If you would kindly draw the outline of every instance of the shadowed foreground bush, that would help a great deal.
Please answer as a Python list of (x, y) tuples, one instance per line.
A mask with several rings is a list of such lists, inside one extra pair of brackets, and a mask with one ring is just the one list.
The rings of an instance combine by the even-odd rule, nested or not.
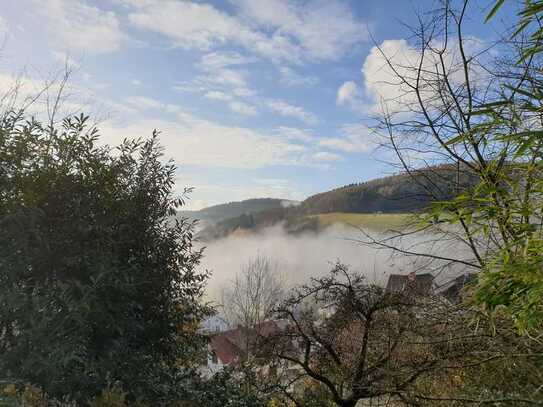
[(78, 401), (92, 400), (110, 383), (118, 383), (127, 393), (124, 397), (132, 403), (138, 399), (162, 403), (174, 399), (187, 392), (193, 367), (205, 343), (194, 328), (210, 310), (200, 303), (207, 275), (195, 271), (202, 253), (192, 248), (192, 224), (182, 221), (173, 223), (169, 220), (183, 201), (173, 196), (175, 165), (163, 161), (156, 133), (147, 141), (125, 141), (115, 149), (99, 144), (98, 130), (90, 125), (86, 116), (65, 119), (59, 128), (50, 127), (19, 114), (11, 114), (0, 122), (0, 309), (0, 378), (35, 384), (52, 397), (59, 398), (68, 395)]

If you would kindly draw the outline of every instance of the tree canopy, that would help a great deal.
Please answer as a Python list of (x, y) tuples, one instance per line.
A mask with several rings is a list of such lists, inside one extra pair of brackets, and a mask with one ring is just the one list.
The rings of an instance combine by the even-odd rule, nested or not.
[(126, 140), (115, 149), (100, 143), (98, 129), (89, 124), (89, 118), (84, 115), (66, 118), (58, 128), (41, 123), (20, 113), (10, 113), (0, 123), (0, 298), (0, 371), (9, 378), (39, 385), (52, 396), (68, 393), (79, 399), (88, 399), (112, 382), (130, 385), (130, 399), (164, 400), (183, 388), (178, 385), (192, 367), (203, 342), (196, 331), (197, 323), (210, 311), (201, 301), (207, 274), (196, 269), (203, 252), (194, 249), (192, 242), (192, 224), (183, 220), (171, 221), (175, 211), (184, 201), (174, 196), (175, 165), (163, 160), (156, 131), (149, 140)]

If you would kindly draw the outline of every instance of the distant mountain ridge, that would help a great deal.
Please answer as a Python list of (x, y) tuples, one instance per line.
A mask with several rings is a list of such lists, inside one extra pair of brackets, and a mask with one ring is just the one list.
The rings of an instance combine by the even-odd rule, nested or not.
[(266, 210), (281, 208), (292, 205), (300, 204), (299, 202), (285, 199), (265, 198), (256, 198), (241, 201), (237, 201), (211, 206), (195, 211), (179, 211), (177, 216), (196, 219), (209, 224), (215, 224), (228, 219), (234, 218), (251, 213), (257, 213)]

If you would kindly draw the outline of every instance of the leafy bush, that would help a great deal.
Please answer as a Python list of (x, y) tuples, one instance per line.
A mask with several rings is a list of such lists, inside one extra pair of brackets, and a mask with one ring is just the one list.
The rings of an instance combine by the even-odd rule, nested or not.
[(181, 379), (185, 381), (204, 342), (194, 328), (210, 310), (200, 302), (207, 275), (196, 270), (202, 254), (192, 246), (192, 224), (183, 220), (172, 222), (171, 217), (184, 201), (173, 196), (175, 166), (170, 162), (164, 163), (156, 131), (148, 141), (125, 141), (115, 149), (99, 144), (99, 132), (84, 115), (65, 119), (60, 128), (46, 126), (21, 114), (10, 114), (0, 122), (0, 297), (0, 373), (24, 382), (35, 383), (55, 398), (69, 393), (79, 400), (90, 400), (112, 381), (118, 381), (128, 392), (127, 399), (166, 400), (176, 396)]

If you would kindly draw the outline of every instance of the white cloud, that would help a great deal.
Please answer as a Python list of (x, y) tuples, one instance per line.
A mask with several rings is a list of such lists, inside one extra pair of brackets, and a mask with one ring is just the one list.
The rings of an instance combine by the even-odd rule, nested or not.
[[(390, 112), (409, 111), (411, 106), (418, 103), (417, 98), (412, 89), (399, 78), (396, 73), (401, 75), (413, 85), (417, 79), (415, 73), (420, 64), (422, 68), (422, 79), (421, 94), (423, 99), (430, 100), (436, 96), (435, 83), (442, 80), (441, 74), (436, 73), (436, 67), (441, 66), (436, 54), (432, 52), (426, 52), (423, 56), (419, 50), (414, 48), (404, 39), (397, 40), (385, 40), (377, 47), (373, 47), (364, 62), (362, 69), (365, 93), (371, 100), (371, 106), (367, 109), (372, 112), (380, 111), (381, 105), (385, 105)], [(449, 40), (447, 44), (448, 48), (443, 54), (444, 63), (453, 83), (457, 86), (464, 82), (464, 74), (456, 40)], [(479, 81), (484, 87), (487, 75), (484, 69), (474, 59), (470, 65), (472, 85)], [(484, 46), (484, 42), (477, 38), (469, 37), (465, 39), (465, 49), (469, 60), (471, 55), (481, 50)], [(432, 46), (435, 50), (440, 48), (444, 45), (436, 41)], [(395, 68), (396, 74), (387, 64), (387, 57)], [(433, 84), (428, 86), (425, 81)]]
[(280, 82), (288, 86), (313, 86), (317, 84), (319, 79), (314, 76), (310, 75), (301, 75), (299, 74), (291, 68), (284, 66), (279, 68), (280, 75)]
[[(249, 88), (247, 81), (247, 71), (239, 69), (233, 69), (228, 67), (248, 63), (253, 60), (235, 52), (215, 52), (204, 55), (200, 60), (198, 65), (204, 72), (199, 75), (190, 83), (175, 87), (177, 90), (190, 91), (198, 93), (203, 93), (205, 98), (219, 100), (235, 100), (232, 95), (240, 97), (250, 97), (257, 93)], [(233, 109), (246, 111), (250, 111), (237, 103)]]
[(49, 26), (53, 35), (60, 37), (65, 48), (78, 53), (106, 53), (118, 50), (126, 39), (125, 35), (121, 30), (118, 18), (114, 12), (106, 11), (90, 5), (83, 0), (49, 0), (47, 1), (35, 1), (34, 7), (39, 13), (43, 13), (49, 20)]
[(336, 161), (341, 160), (342, 157), (339, 155), (334, 153), (321, 151), (323, 152), (318, 152), (313, 155), (313, 159), (317, 161), (328, 162)]
[(215, 167), (242, 168), (258, 168), (271, 165), (286, 165), (307, 166), (318, 165), (316, 161), (311, 158), (311, 152), (307, 146), (287, 141), (268, 134), (247, 128), (223, 125), (205, 120), (199, 119), (187, 114), (179, 113), (174, 121), (152, 120), (131, 121), (129, 125), (123, 126), (110, 122), (104, 123), (101, 127), (101, 132), (104, 136), (103, 141), (113, 145), (118, 143), (124, 138), (144, 137), (150, 135), (153, 129), (158, 129), (162, 132), (160, 139), (168, 156), (173, 158), (180, 166), (189, 165)]
[(9, 26), (7, 20), (1, 16), (0, 17), (0, 36), (3, 36), (8, 33), (9, 29)]
[(362, 97), (362, 93), (360, 87), (353, 81), (347, 81), (340, 86), (337, 92), (336, 100), (336, 104), (340, 106), (348, 106), (352, 110), (359, 113), (368, 113), (371, 109), (368, 107), (370, 103)]
[(35, 99), (43, 90), (46, 85), (34, 79), (24, 76), (15, 77), (11, 75), (0, 72), (0, 111), (12, 107), (19, 107), (20, 105), (24, 105), (31, 100)]
[(281, 126), (275, 131), (279, 137), (283, 137), (288, 140), (292, 140), (304, 142), (310, 142), (314, 141), (314, 137), (312, 133), (305, 129), (302, 129), (290, 127)]
[(350, 152), (369, 152), (376, 146), (375, 137), (370, 130), (366, 126), (355, 124), (341, 126), (341, 137), (327, 137), (319, 139), (319, 146), (341, 151)]
[(279, 36), (268, 37), (264, 34), (253, 30), (241, 23), (238, 19), (219, 10), (208, 4), (202, 4), (189, 1), (155, 0), (151, 0), (143, 2), (129, 2), (134, 10), (127, 16), (131, 23), (141, 29), (160, 33), (172, 41), (173, 45), (182, 48), (208, 50), (218, 46), (235, 43), (253, 51), (257, 54), (276, 59), (286, 59), (293, 55), (296, 47)]
[(210, 91), (204, 94), (205, 98), (213, 100), (228, 101), (232, 100), (232, 96), (231, 96), (220, 91)]
[(214, 100), (231, 101), (229, 108), (238, 113), (248, 115), (252, 115), (256, 114), (256, 109), (244, 102), (236, 100), (236, 97), (247, 98), (253, 96), (257, 93), (250, 88), (247, 80), (248, 72), (244, 70), (231, 68), (232, 66), (245, 64), (255, 61), (253, 59), (245, 57), (238, 53), (234, 52), (214, 52), (203, 55), (197, 65), (203, 72), (199, 75), (191, 82), (173, 87), (178, 90), (202, 93), (205, 98)]
[(204, 97), (211, 100), (221, 101), (228, 102), (228, 107), (233, 111), (240, 114), (247, 116), (252, 116), (257, 114), (257, 110), (255, 106), (234, 99), (234, 97), (221, 91), (214, 91), (209, 91), (204, 94)]
[(235, 44), (243, 47), (258, 55), (277, 61), (282, 60), (291, 63), (303, 60), (328, 60), (337, 58), (349, 50), (352, 45), (367, 38), (367, 34), (359, 22), (345, 3), (337, 0), (314, 0), (305, 5), (297, 1), (275, 0), (234, 0), (239, 15), (228, 14), (208, 4), (203, 4), (191, 1), (156, 0), (134, 1), (124, 0), (132, 9), (128, 17), (129, 21), (138, 28), (160, 33), (173, 42), (174, 46), (188, 49), (192, 48), (208, 50), (218, 46)]
[(272, 110), (284, 116), (291, 117), (298, 119), (308, 124), (316, 124), (318, 121), (315, 115), (311, 113), (306, 111), (303, 107), (297, 106), (292, 105), (284, 101), (280, 100), (271, 100), (266, 103)]
[(143, 109), (158, 109), (162, 107), (163, 103), (157, 100), (148, 97), (142, 96), (135, 96), (131, 97), (125, 98), (125, 102), (136, 107)]
[(196, 93), (205, 93), (209, 90), (209, 86), (205, 86), (197, 81), (182, 81), (172, 86), (172, 89), (179, 92)]
[(179, 47), (188, 48), (210, 49), (214, 45), (223, 43), (227, 40), (239, 38), (244, 35), (239, 28), (236, 20), (228, 15), (207, 4), (200, 4), (189, 1), (182, 2), (166, 0), (158, 1), (131, 2), (135, 10), (127, 16), (133, 24), (142, 29), (159, 32), (168, 37)]
[(52, 51), (52, 55), (55, 60), (60, 63), (66, 65), (68, 69), (76, 69), (80, 68), (81, 64), (72, 58), (72, 56), (65, 52), (59, 51)]
[[(200, 188), (193, 190), (192, 194), (185, 200), (185, 204), (181, 210), (191, 210), (196, 211), (207, 207), (212, 205), (207, 200), (203, 199), (193, 199), (192, 196), (196, 195), (200, 190)], [(176, 181), (176, 189), (181, 190), (184, 180), (180, 179)]]
[(307, 59), (324, 60), (334, 60), (349, 50), (352, 45), (362, 40), (366, 40), (368, 35), (361, 22), (356, 19), (346, 2), (335, 0), (317, 0), (304, 2), (288, 0), (232, 0), (240, 8), (240, 14), (253, 26), (270, 30), (276, 35), (280, 35), (299, 45), (302, 53)]
[(238, 101), (233, 101), (229, 103), (229, 105), (230, 109), (235, 112), (244, 115), (248, 116), (252, 116), (257, 114), (257, 111), (255, 107), (246, 103), (245, 103)]
[(149, 109), (160, 110), (169, 113), (176, 113), (181, 111), (181, 107), (177, 105), (165, 103), (155, 99), (143, 96), (133, 96), (125, 99), (125, 103), (139, 110), (144, 111)]
[(142, 82), (141, 81), (137, 79), (133, 79), (131, 82), (132, 85), (137, 86), (143, 85), (142, 84)]
[(235, 65), (244, 65), (256, 62), (258, 60), (253, 57), (248, 57), (244, 56), (237, 52), (229, 51), (225, 51), (221, 52), (217, 51), (203, 55), (200, 61), (200, 65), (207, 70), (215, 70), (217, 69)]
[(198, 65), (204, 72), (187, 85), (179, 86), (174, 86), (175, 90), (190, 91), (203, 94), (204, 98), (212, 100), (228, 102), (229, 109), (236, 113), (247, 116), (253, 116), (257, 114), (257, 110), (254, 105), (238, 100), (237, 97), (247, 98), (255, 95), (255, 92), (249, 88), (246, 78), (247, 72), (243, 70), (235, 70), (228, 67), (230, 66), (248, 63), (249, 60), (238, 53), (232, 52), (217, 52), (204, 55), (201, 59)]
[(248, 97), (256, 95), (256, 91), (246, 88), (236, 88), (232, 90), (233, 94), (240, 97)]
[(245, 77), (246, 73), (242, 71), (224, 68), (210, 71), (203, 75), (198, 76), (195, 81), (197, 84), (201, 84), (203, 86), (215, 85), (226, 86), (230, 86), (238, 88), (247, 88), (247, 83)]
[(349, 81), (342, 84), (337, 93), (336, 103), (339, 105), (344, 105), (349, 104), (355, 100), (358, 96), (358, 87), (356, 83), (352, 81)]
[(380, 107), (380, 103), (386, 104), (390, 109), (395, 110), (401, 109), (415, 101), (414, 96), (389, 67), (385, 58), (382, 52), (396, 64), (397, 64), (401, 74), (409, 74), (409, 70), (418, 65), (420, 54), (418, 51), (410, 47), (406, 40), (388, 40), (384, 41), (380, 44), (379, 48), (374, 46), (366, 58), (362, 68), (365, 89), (366, 93), (373, 101), (373, 111), (377, 111)]
[[(62, 95), (55, 115), (57, 121), (67, 116), (84, 112), (91, 115), (94, 119), (99, 120), (103, 117), (115, 113), (123, 113), (130, 114), (136, 111), (126, 103), (118, 103), (106, 97), (98, 97), (90, 87), (77, 85), (73, 82), (62, 83), (62, 75), (54, 75), (46, 79), (23, 75), (15, 76), (0, 72), (0, 111), (7, 108), (16, 109), (24, 109), (28, 115), (34, 115), (40, 120), (49, 120), (50, 107), (61, 91)], [(98, 87), (94, 84), (93, 88)]]
[(300, 188), (293, 184), (291, 180), (280, 178), (257, 178), (253, 179), (252, 186), (253, 191), (256, 191), (256, 195), (251, 195), (255, 196), (279, 198), (294, 200), (298, 200), (302, 198)]

